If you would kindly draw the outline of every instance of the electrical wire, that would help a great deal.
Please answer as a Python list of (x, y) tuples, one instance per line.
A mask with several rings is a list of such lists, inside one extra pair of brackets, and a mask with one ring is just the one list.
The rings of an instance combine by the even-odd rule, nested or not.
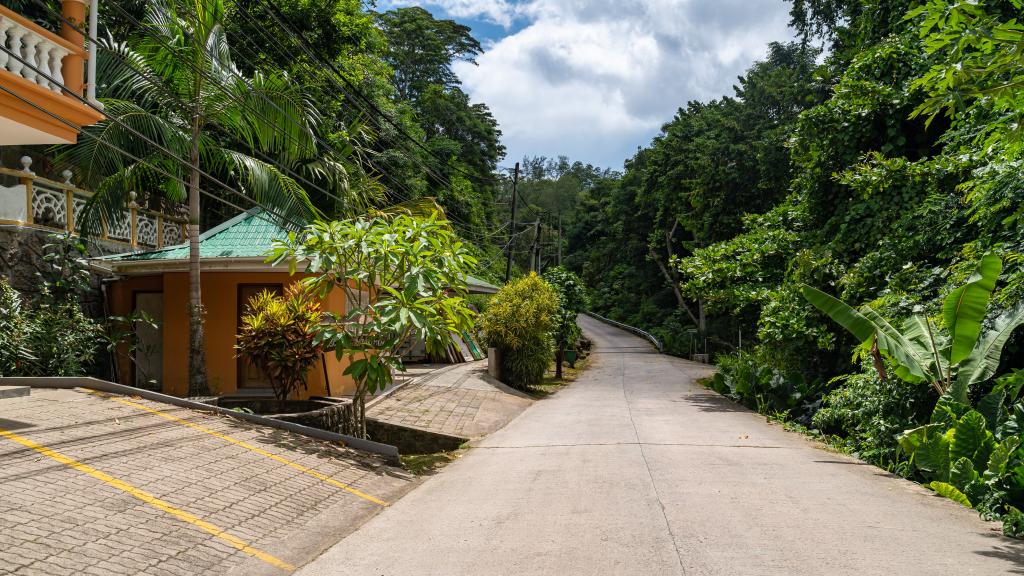
[[(167, 89), (162, 83), (153, 79), (133, 66), (119, 53), (105, 46), (101, 46), (97, 39), (87, 35), (81, 30), (76, 28), (78, 32), (89, 38), (90, 42), (95, 46), (100, 46), (116, 57), (131, 70), (163, 93), (171, 95), (173, 99), (183, 106), (186, 104), (183, 101)], [(275, 163), (264, 155), (260, 154), (265, 161), (278, 166), (295, 178), (304, 182), (321, 193), (342, 203), (346, 203), (346, 201), (320, 187), (297, 173), (286, 166)], [(204, 74), (211, 83), (223, 89), (225, 84), (220, 83), (211, 73), (203, 70), (196, 65), (192, 65), (193, 70), (200, 74)], [(251, 201), (252, 199), (238, 191), (232, 189), (209, 174), (203, 173), (206, 176), (224, 188)], [(302, 125), (296, 119), (285, 112), (274, 102), (261, 95), (262, 98), (291, 120), (299, 125)], [(119, 6), (115, 5), (121, 14), (138, 26), (142, 26), (140, 22)], [(121, 123), (120, 125), (151, 144), (156, 146), (156, 143), (134, 130), (125, 126)], [(34, 66), (25, 62), (19, 56), (15, 56), (20, 60), (41, 75), (47, 77), (48, 80), (57, 84), (55, 80), (44, 74)], [(474, 234), (478, 239), (491, 240), (498, 232), (497, 231), (489, 234)], [(312, 134), (322, 145), (337, 152), (330, 143), (325, 141), (313, 132)], [(243, 108), (249, 111), (254, 111), (236, 98), (232, 98), (230, 93), (226, 90), (222, 91), (230, 97)], [(275, 123), (269, 123), (277, 130), (281, 131), (286, 137), (290, 137), (294, 143), (295, 139), (286, 131)], [(191, 166), (191, 164), (186, 164), (182, 159), (178, 158), (166, 148), (161, 147), (164, 152), (169, 154), (181, 164)], [(242, 81), (247, 83), (247, 80), (236, 71), (232, 69), (232, 73)], [(469, 226), (457, 218), (449, 217), (453, 221), (464, 226)], [(380, 173), (387, 175), (385, 171), (381, 170), (371, 162), (371, 166)], [(61, 19), (67, 24), (71, 26), (76, 26), (69, 22), (61, 15)], [(214, 127), (219, 127), (222, 131), (227, 132), (224, 128), (214, 123)], [(266, 207), (261, 205), (261, 207), (270, 213), (274, 213)], [(405, 190), (409, 195), (405, 199), (411, 199), (412, 193)], [(165, 47), (171, 48), (166, 42), (161, 42)], [(464, 230), (464, 235), (468, 235), (469, 230)], [(45, 7), (40, 0), (35, 1)], [(215, 56), (207, 54), (212, 58)], [(299, 142), (304, 148), (306, 146)], [(257, 28), (262, 31), (262, 28), (258, 27)], [(394, 184), (399, 184), (396, 180)], [(88, 102), (82, 102), (88, 105)], [(109, 145), (109, 143), (104, 144)]]
[[(336, 76), (328, 74), (327, 77), (337, 89), (347, 96), (350, 102), (370, 119), (382, 118), (394, 127), (401, 129), (401, 127), (395, 124), (371, 101), (359, 93), (352, 83), (331, 64), (316, 56), (308, 47), (308, 42), (292, 30), (290, 35), (297, 40), (311, 59), (322, 67), (331, 68)], [(279, 54), (293, 61), (298, 59), (294, 53), (274, 36), (269, 34), (250, 12), (240, 3), (234, 6), (240, 11), (260, 34), (277, 48)], [(464, 227), (463, 235), (486, 241), (492, 240), (496, 235), (492, 233), (478, 233), (468, 229), (471, 225), (452, 215), (449, 219)], [(450, 188), (452, 185), (450, 181), (439, 175), (419, 159), (416, 154), (408, 156), (429, 175), (442, 184)], [(372, 167), (387, 178), (398, 187), (407, 192), (405, 200), (412, 200), (416, 195), (392, 178), (386, 171), (369, 161)], [(270, 14), (281, 27), (288, 27), (283, 21), (283, 14)], [(359, 99), (367, 102), (378, 115), (369, 114), (367, 109), (359, 104)], [(337, 82), (336, 75), (350, 88), (357, 91), (354, 93)], [(384, 126), (377, 124), (378, 135), (383, 139), (387, 138), (381, 130)], [(395, 144), (395, 140), (389, 140), (385, 143)]]
[[(166, 87), (163, 82), (150, 76), (136, 67), (120, 53), (100, 43), (98, 39), (91, 36), (40, 0), (34, 0), (37, 4), (48, 9), (60, 18), (62, 22), (71, 27), (78, 33), (86, 37), (93, 46), (100, 48), (116, 58), (141, 78), (186, 109), (188, 105)], [(256, 114), (266, 123), (272, 126), (274, 130), (296, 142), (295, 138), (275, 122), (270, 122), (268, 118), (259, 114), (259, 111), (244, 104), (240, 97), (232, 95), (211, 73), (192, 63), (189, 68), (201, 75), (212, 84), (219, 87), (229, 100), (248, 112)], [(257, 151), (253, 150), (265, 161), (276, 166), (293, 178), (306, 182), (311, 187), (328, 197), (342, 203), (346, 201), (305, 178), (286, 165), (274, 161)], [(301, 122), (289, 115), (271, 100), (260, 94), (261, 98), (274, 107), (296, 125), (301, 126)], [(135, 25), (140, 27), (144, 25), (117, 4), (112, 4), (121, 14)], [(227, 129), (215, 122), (210, 122), (229, 137), (234, 138)], [(163, 47), (170, 50), (174, 48), (168, 42), (160, 42)], [(233, 71), (242, 82), (248, 83), (247, 79)], [(215, 56), (204, 50), (208, 56), (215, 59)], [(307, 147), (299, 142), (303, 149)]]
[[(91, 133), (81, 131), (82, 126), (76, 124), (58, 114), (44, 108), (0, 84), (1, 90), (39, 111), (44, 113), (56, 120), (92, 139), (112, 150), (130, 158), (134, 161), (140, 162), (157, 171), (169, 178), (187, 186), (185, 180), (168, 172), (162, 168), (117, 146), (105, 141)], [(200, 194), (221, 202), (241, 212), (245, 212), (249, 210), (198, 187)], [(267, 213), (293, 225), (297, 228), (301, 228), (301, 225), (282, 216), (278, 215), (258, 202), (247, 197), (254, 205)], [(278, 227), (281, 222), (272, 220), (257, 212), (255, 216)]]
[[(356, 95), (362, 99), (401, 134), (405, 136), (408, 140), (434, 158), (441, 164), (448, 164), (445, 160), (437, 156), (435, 152), (427, 148), (423, 144), (413, 137), (400, 125), (390, 120), (377, 106), (375, 102), (364, 96), (356, 86), (342, 74), (332, 62), (326, 62), (315, 55), (308, 41), (303, 34), (295, 32), (287, 18), (273, 0), (261, 0), (269, 6), (280, 26), (293, 37), (297, 38), (306, 50), (314, 60), (328, 65)], [(485, 179), (465, 171), (455, 165), (452, 168), (470, 178), (489, 183), (492, 179)]]

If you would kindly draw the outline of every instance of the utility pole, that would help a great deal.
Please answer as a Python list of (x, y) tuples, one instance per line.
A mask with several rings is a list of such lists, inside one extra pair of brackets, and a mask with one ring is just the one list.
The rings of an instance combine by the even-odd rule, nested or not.
[(509, 241), (506, 248), (507, 252), (507, 262), (505, 278), (505, 282), (509, 283), (511, 272), (513, 251), (512, 246), (515, 237), (517, 198), (517, 187), (519, 175), (520, 163), (516, 162), (514, 170), (514, 176), (512, 189), (511, 216), (509, 237)]
[(539, 273), (540, 264), (539, 260), (540, 252), (541, 223), (539, 219), (535, 223), (535, 238), (532, 246), (531, 247), (531, 254), (530, 267), (531, 271)]
[(558, 218), (558, 234), (557, 257), (557, 266), (562, 267), (562, 217), (560, 212)]

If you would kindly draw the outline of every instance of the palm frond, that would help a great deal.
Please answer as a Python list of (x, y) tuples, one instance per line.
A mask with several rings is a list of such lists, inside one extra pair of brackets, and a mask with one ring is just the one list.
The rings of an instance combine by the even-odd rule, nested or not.
[(304, 224), (323, 215), (314, 207), (307, 193), (298, 183), (271, 164), (233, 150), (222, 149), (221, 161), (217, 165), (219, 171), (232, 173), (234, 181), (240, 185), (241, 191), (255, 202), (271, 208), (280, 216)]

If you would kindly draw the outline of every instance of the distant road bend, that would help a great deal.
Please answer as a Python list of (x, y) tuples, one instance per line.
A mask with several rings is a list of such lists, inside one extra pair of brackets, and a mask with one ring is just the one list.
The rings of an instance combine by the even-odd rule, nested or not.
[(469, 576), (492, 575), (888, 575), (917, 576), (1024, 573), (1024, 545), (1001, 536), (997, 525), (981, 521), (976, 513), (872, 466), (830, 452), (700, 387), (694, 381), (710, 373), (707, 366), (653, 353), (647, 341), (583, 316), (579, 321), (596, 346), (590, 369), (571, 386), (532, 408), (301, 570), (300, 575)]

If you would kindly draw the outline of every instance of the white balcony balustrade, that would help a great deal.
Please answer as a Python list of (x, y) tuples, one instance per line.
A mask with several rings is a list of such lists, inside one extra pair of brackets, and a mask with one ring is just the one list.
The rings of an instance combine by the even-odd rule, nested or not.
[[(18, 182), (11, 186), (5, 186), (0, 181), (0, 224), (12, 224), (26, 227), (77, 233), (82, 229), (85, 208), (92, 194), (71, 184), (73, 174), (66, 170), (62, 173), (63, 183), (38, 176), (31, 169), (32, 159), (26, 156), (21, 159), (22, 170), (0, 167), (0, 180)], [(95, 238), (146, 249), (160, 248), (181, 243), (186, 236), (186, 220), (170, 217), (162, 213), (143, 209), (136, 205), (134, 192), (131, 201), (120, 214), (114, 215), (109, 220), (102, 218), (100, 222), (101, 234), (94, 234)]]
[(0, 11), (0, 45), (11, 52), (0, 50), (0, 68), (61, 95), (63, 82), (63, 59), (72, 52), (52, 37), (45, 34), (43, 30), (27, 26), (8, 14)]

